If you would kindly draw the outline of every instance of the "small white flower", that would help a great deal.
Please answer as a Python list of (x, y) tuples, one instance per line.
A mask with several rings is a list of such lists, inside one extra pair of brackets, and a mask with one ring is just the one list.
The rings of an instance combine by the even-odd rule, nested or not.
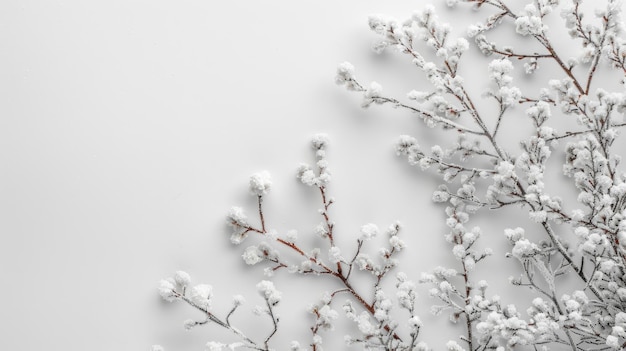
[(248, 227), (247, 218), (243, 211), (242, 207), (232, 207), (229, 212), (227, 216), (227, 222), (233, 229), (230, 239), (233, 244), (239, 244), (245, 239), (247, 235), (247, 231), (246, 227)]
[(516, 32), (524, 36), (531, 35), (541, 35), (548, 28), (542, 22), (541, 18), (537, 16), (519, 16), (515, 21), (516, 28)]
[(359, 88), (358, 84), (355, 79), (355, 69), (353, 65), (348, 62), (344, 62), (339, 65), (338, 64), (337, 73), (335, 78), (335, 82), (340, 85), (345, 85), (348, 90), (358, 90)]
[(314, 135), (311, 141), (312, 145), (313, 148), (317, 150), (321, 150), (325, 149), (328, 144), (329, 140), (329, 138), (327, 134), (323, 133), (319, 133)]
[(525, 72), (526, 74), (530, 74), (534, 73), (538, 66), (538, 62), (536, 58), (532, 58), (527, 61), (529, 62), (524, 63)]
[(190, 319), (183, 321), (183, 326), (185, 330), (190, 330), (194, 327), (195, 327), (197, 323), (194, 321)]
[(459, 345), (459, 344), (454, 341), (451, 340), (446, 343), (446, 349), (449, 351), (464, 351), (466, 350)]
[(376, 329), (376, 328), (370, 321), (369, 314), (365, 311), (358, 315), (357, 320), (356, 319), (358, 329), (365, 335), (371, 335), (375, 333)]
[(270, 281), (264, 280), (259, 282), (256, 287), (260, 294), (267, 300), (270, 305), (276, 305), (280, 300), (282, 295), (279, 291), (275, 289), (274, 284)]
[(448, 192), (444, 191), (436, 190), (438, 191), (433, 192), (432, 199), (434, 202), (438, 202), (439, 203), (448, 201), (450, 198), (450, 196)]
[(335, 310), (331, 309), (329, 305), (324, 305), (317, 311), (318, 313), (317, 324), (324, 329), (329, 330), (334, 330), (333, 321), (337, 319), (339, 315)]
[(614, 326), (612, 330), (612, 334), (619, 337), (626, 338), (626, 329), (625, 331), (624, 327), (618, 326)]
[(321, 345), (323, 340), (320, 334), (315, 334), (312, 339), (312, 344), (318, 346), (317, 349), (320, 349), (319, 345)]
[(234, 295), (233, 298), (233, 303), (235, 306), (239, 306), (244, 304), (245, 302), (245, 298), (241, 295)]
[(206, 344), (207, 351), (223, 351), (225, 346), (226, 346), (225, 344), (211, 341)]
[(295, 341), (291, 341), (290, 346), (290, 350), (293, 351), (298, 351), (302, 350), (300, 345), (299, 342)]
[(523, 238), (524, 236), (524, 229), (519, 227), (518, 227), (514, 229), (508, 229), (510, 228), (505, 229), (504, 232), (506, 237), (513, 242), (515, 242)]
[(325, 223), (321, 222), (315, 227), (315, 233), (321, 237), (325, 239), (328, 235), (329, 234), (328, 229)]
[(536, 244), (532, 243), (527, 239), (523, 238), (515, 242), (515, 245), (512, 251), (512, 255), (517, 258), (521, 260), (522, 259), (531, 257), (535, 255), (540, 252), (539, 248)]
[(452, 285), (447, 281), (443, 281), (439, 283), (439, 291), (440, 291), (445, 294), (452, 292), (454, 289)]
[(390, 237), (389, 242), (392, 247), (398, 251), (403, 250), (406, 246), (406, 245), (403, 240), (399, 239), (397, 235), (394, 235)]
[(183, 271), (177, 271), (174, 276), (174, 279), (176, 283), (182, 287), (185, 287), (189, 285), (191, 281), (191, 278), (189, 274)]
[(416, 102), (421, 103), (425, 102), (427, 98), (431, 95), (431, 93), (412, 90), (407, 94), (407, 98), (411, 100), (415, 100)]
[(266, 237), (271, 240), (277, 240), (278, 238), (278, 231), (275, 229), (269, 229), (265, 234)]
[(343, 257), (341, 255), (341, 250), (336, 246), (332, 246), (329, 250), (328, 254), (330, 262), (334, 263), (338, 263), (342, 261), (343, 261)]
[(200, 284), (193, 287), (190, 291), (189, 297), (192, 302), (198, 306), (208, 310), (211, 306), (211, 302), (210, 300), (212, 296), (212, 286), (205, 284)]
[(617, 350), (621, 348), (618, 337), (617, 337), (613, 335), (609, 335), (606, 339), (606, 345), (612, 348)]
[(360, 239), (364, 240), (368, 240), (378, 235), (379, 231), (379, 229), (377, 225), (370, 223), (369, 223), (362, 226), (360, 232), (361, 232)]
[(266, 194), (270, 189), (272, 184), (271, 179), (271, 174), (267, 171), (263, 171), (256, 173), (251, 176), (249, 182), (249, 189), (251, 194), (258, 196), (262, 196)]
[(298, 236), (298, 232), (295, 230), (290, 230), (286, 232), (286, 237), (287, 241), (291, 242), (295, 242), (296, 241)]
[(254, 265), (263, 261), (263, 254), (259, 249), (259, 248), (255, 246), (251, 246), (247, 248), (246, 249), (242, 255), (243, 258), (246, 264), (250, 265)]
[(465, 266), (466, 271), (470, 271), (474, 269), (476, 264), (474, 257), (468, 255), (468, 256), (465, 257), (463, 261)]
[(159, 292), (162, 298), (169, 302), (170, 302), (174, 301), (177, 297), (175, 291), (175, 287), (174, 283), (170, 280), (165, 280), (165, 279), (160, 281), (160, 283)]
[(375, 82), (372, 82), (368, 88), (366, 90), (363, 95), (363, 101), (361, 105), (361, 106), (365, 108), (370, 106), (373, 103), (380, 103), (380, 99), (382, 91), (382, 87), (379, 83)]
[(530, 211), (529, 214), (529, 218), (533, 221), (537, 223), (542, 223), (546, 222), (547, 218), (547, 212), (545, 211)]
[(308, 186), (312, 186), (321, 184), (320, 183), (320, 181), (315, 174), (312, 169), (310, 169), (308, 165), (301, 165), (298, 171), (297, 177), (299, 178), (302, 183)]
[(411, 328), (420, 328), (424, 325), (423, 324), (421, 320), (418, 316), (413, 316), (409, 319), (408, 323)]
[(462, 259), (465, 257), (466, 251), (464, 246), (462, 245), (455, 245), (452, 251), (454, 256), (458, 259)]
[(574, 209), (576, 210), (572, 210), (571, 215), (572, 219), (576, 221), (579, 221), (583, 219), (584, 217), (584, 211), (583, 211), (580, 209)]

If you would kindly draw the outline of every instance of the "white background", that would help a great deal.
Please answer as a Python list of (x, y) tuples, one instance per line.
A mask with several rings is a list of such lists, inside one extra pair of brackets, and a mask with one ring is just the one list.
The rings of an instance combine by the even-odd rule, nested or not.
[[(348, 243), (361, 225), (372, 221), (383, 228), (398, 219), (404, 224), (409, 250), (401, 259), (411, 277), (447, 261), (442, 209), (429, 201), (437, 176), (423, 174), (393, 155), (393, 143), (399, 134), (413, 134), (428, 139), (431, 131), (421, 131), (414, 116), (388, 108), (360, 109), (360, 98), (333, 84), (337, 63), (350, 60), (364, 81), (377, 80), (393, 95), (401, 96), (422, 78), (411, 70), (410, 61), (397, 55), (376, 56), (369, 50), (374, 38), (367, 28), (367, 15), (382, 12), (404, 19), (422, 4), (362, 0), (335, 2), (304, 1), (234, 2), (141, 0), (77, 1), (8, 1), (0, 4), (0, 250), (1, 350), (149, 350), (151, 344), (161, 343), (169, 350), (202, 350), (218, 329), (213, 325), (185, 333), (181, 321), (196, 315), (186, 306), (161, 302), (156, 290), (159, 280), (180, 269), (190, 272), (196, 281), (214, 285), (216, 309), (226, 310), (232, 294), (243, 293), (249, 302), (241, 311), (240, 323), (251, 327), (261, 319), (244, 320), (258, 300), (253, 286), (262, 278), (261, 267), (247, 268), (239, 256), (243, 248), (231, 246), (223, 217), (232, 204), (254, 209), (254, 199), (247, 195), (248, 175), (265, 168), (274, 175), (274, 188), (267, 200), (268, 225), (282, 231), (295, 228), (304, 236), (317, 224), (317, 193), (296, 183), (295, 170), (299, 162), (312, 162), (308, 139), (316, 132), (330, 134), (329, 160), (334, 179), (329, 191), (338, 200), (333, 211), (339, 232)], [(276, 348), (293, 338), (307, 344), (307, 308), (327, 287), (317, 281), (287, 276), (285, 271), (275, 279), (286, 297), (281, 312), (286, 330), (277, 336)], [(458, 332), (445, 331), (425, 310), (421, 315), (428, 325), (423, 337), (437, 348)], [(448, 21), (456, 21), (466, 10), (441, 10)], [(500, 255), (491, 262), (516, 267)], [(505, 243), (500, 232), (494, 232), (491, 241)], [(431, 302), (424, 292), (419, 299), (426, 306)]]

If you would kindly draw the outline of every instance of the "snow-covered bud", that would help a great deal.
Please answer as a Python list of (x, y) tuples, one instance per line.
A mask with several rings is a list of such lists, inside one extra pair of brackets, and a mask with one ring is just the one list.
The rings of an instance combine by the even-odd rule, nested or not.
[(270, 305), (276, 305), (281, 299), (282, 294), (276, 289), (271, 281), (263, 280), (256, 285), (258, 292), (267, 300)]
[(270, 189), (272, 184), (271, 179), (270, 173), (267, 171), (262, 171), (251, 175), (249, 183), (249, 189), (251, 194), (258, 196), (262, 196), (266, 194)]
[(191, 278), (189, 274), (183, 271), (177, 271), (176, 273), (175, 271), (174, 279), (176, 283), (177, 284), (182, 287), (185, 287), (189, 285), (191, 281)]
[(378, 235), (379, 231), (378, 225), (370, 223), (366, 224), (361, 227), (360, 234), (359, 238), (364, 241), (373, 238)]
[(192, 302), (198, 306), (207, 310), (210, 309), (211, 305), (212, 290), (212, 286), (205, 284), (200, 284), (193, 287), (190, 291), (189, 297)]
[(170, 302), (174, 301), (177, 297), (177, 295), (175, 291), (175, 286), (174, 282), (170, 279), (164, 279), (160, 281), (159, 292), (159, 293), (163, 299), (169, 302)]

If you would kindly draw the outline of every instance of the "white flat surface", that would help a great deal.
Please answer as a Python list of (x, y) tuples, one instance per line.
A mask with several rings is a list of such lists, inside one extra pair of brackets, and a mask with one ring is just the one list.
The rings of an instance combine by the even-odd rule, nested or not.
[[(239, 256), (243, 248), (230, 245), (223, 217), (232, 204), (254, 209), (253, 199), (246, 194), (249, 174), (266, 168), (274, 175), (274, 188), (266, 203), (269, 226), (282, 230), (297, 228), (303, 234), (317, 223), (317, 194), (297, 184), (294, 174), (298, 163), (312, 161), (308, 140), (316, 132), (327, 132), (331, 138), (329, 157), (334, 178), (330, 191), (338, 200), (334, 212), (339, 232), (349, 238), (368, 221), (385, 227), (397, 219), (405, 224), (410, 253), (402, 256), (408, 273), (427, 271), (446, 260), (442, 209), (432, 205), (429, 198), (437, 176), (423, 174), (393, 156), (393, 143), (399, 134), (427, 135), (409, 114), (387, 108), (359, 109), (360, 98), (333, 84), (336, 65), (345, 60), (353, 62), (364, 81), (377, 80), (398, 97), (407, 92), (420, 77), (408, 75), (410, 62), (395, 55), (375, 56), (369, 49), (374, 37), (367, 28), (367, 15), (382, 12), (406, 19), (419, 4), (359, 0), (336, 2), (303, 1), (235, 2), (141, 0), (79, 1), (6, 1), (0, 7), (0, 234), (1, 317), (0, 350), (148, 350), (151, 344), (161, 343), (169, 350), (202, 350), (217, 328), (208, 326), (189, 333), (183, 332), (182, 321), (195, 315), (187, 306), (163, 304), (156, 292), (158, 281), (179, 269), (188, 270), (197, 281), (213, 284), (217, 302), (229, 303), (231, 294), (242, 293), (250, 302), (240, 315), (243, 324), (249, 308), (258, 302), (253, 286), (263, 278), (259, 267), (246, 268)], [(307, 281), (282, 274), (276, 278), (278, 289), (286, 290), (282, 313), (286, 330), (308, 317), (304, 310), (324, 289), (307, 299), (287, 293)], [(437, 348), (457, 333), (433, 325), (423, 337)], [(285, 342), (298, 337), (307, 344), (307, 322), (299, 335), (283, 333), (276, 337)], [(425, 310), (421, 318), (429, 323), (434, 320)], [(422, 292), (420, 300), (427, 306), (429, 298)], [(505, 240), (498, 231), (494, 240)]]

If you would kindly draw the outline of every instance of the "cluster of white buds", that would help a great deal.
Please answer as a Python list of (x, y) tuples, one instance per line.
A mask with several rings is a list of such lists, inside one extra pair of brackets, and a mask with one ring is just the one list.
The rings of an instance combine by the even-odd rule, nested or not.
[(548, 27), (543, 23), (542, 19), (544, 15), (548, 13), (552, 7), (546, 6), (538, 8), (533, 4), (528, 4), (524, 10), (524, 14), (518, 17), (515, 21), (516, 28), (516, 32), (524, 36), (530, 35), (534, 36), (538, 36), (543, 35), (547, 31)]
[(235, 244), (240, 244), (246, 237), (249, 231), (249, 225), (247, 221), (247, 217), (241, 207), (232, 207), (229, 212), (227, 216), (227, 222), (232, 229), (231, 238), (231, 242)]
[(267, 171), (263, 171), (254, 174), (250, 177), (249, 188), (251, 194), (258, 196), (262, 196), (267, 194), (271, 187), (272, 183), (270, 173)]
[(317, 173), (307, 164), (301, 164), (298, 170), (297, 175), (298, 179), (305, 185), (312, 186), (323, 187), (330, 181), (331, 177), (328, 167), (328, 163), (326, 159), (326, 149), (328, 141), (328, 136), (325, 134), (317, 134), (312, 140), (311, 144), (314, 149), (317, 160), (316, 164), (317, 168)]
[(496, 84), (497, 88), (496, 90), (488, 91), (486, 95), (494, 97), (500, 105), (502, 110), (504, 110), (517, 104), (521, 98), (522, 93), (521, 93), (520, 89), (512, 85), (513, 78), (512, 78), (511, 73), (514, 68), (510, 60), (506, 58), (496, 59), (491, 62), (488, 67), (489, 75), (490, 79)]

